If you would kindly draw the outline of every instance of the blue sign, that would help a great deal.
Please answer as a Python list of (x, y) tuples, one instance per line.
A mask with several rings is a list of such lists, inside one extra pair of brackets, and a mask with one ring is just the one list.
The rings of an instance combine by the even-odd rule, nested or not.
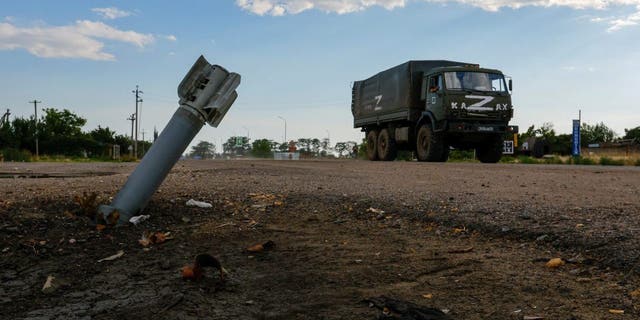
[(572, 138), (573, 136), (572, 143), (572, 155), (575, 156), (580, 156), (580, 120), (573, 120), (573, 129)]

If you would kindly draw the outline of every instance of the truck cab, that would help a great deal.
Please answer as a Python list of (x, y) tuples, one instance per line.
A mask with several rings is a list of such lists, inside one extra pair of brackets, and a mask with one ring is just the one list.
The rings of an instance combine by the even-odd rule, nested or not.
[(475, 64), (470, 66), (461, 66), (434, 68), (429, 73), (424, 75), (422, 89), (422, 98), (425, 104), (424, 115), (429, 118), (433, 134), (441, 136), (445, 154), (450, 146), (462, 149), (476, 148), (479, 153), (479, 157), (486, 156), (487, 162), (493, 162), (492, 159), (499, 158), (502, 148), (502, 142), (500, 138), (511, 129), (507, 124), (513, 115), (513, 109), (510, 92), (512, 87), (511, 80), (507, 82), (502, 72), (498, 70), (481, 68)]

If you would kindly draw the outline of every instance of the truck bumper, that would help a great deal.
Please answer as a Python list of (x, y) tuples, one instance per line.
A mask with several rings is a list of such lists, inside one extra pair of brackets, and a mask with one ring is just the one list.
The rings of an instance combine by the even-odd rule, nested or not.
[(457, 122), (448, 122), (448, 132), (455, 133), (475, 133), (492, 134), (517, 133), (517, 127), (513, 126), (509, 126), (504, 123), (479, 123)]

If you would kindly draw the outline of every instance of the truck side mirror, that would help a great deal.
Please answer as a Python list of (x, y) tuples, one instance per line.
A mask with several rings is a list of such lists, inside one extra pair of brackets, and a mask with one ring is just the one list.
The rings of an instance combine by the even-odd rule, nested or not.
[(508, 85), (509, 91), (510, 91), (514, 90), (511, 88), (513, 87), (512, 84), (512, 79), (509, 79)]
[(427, 79), (423, 79), (421, 89), (420, 98), (421, 100), (425, 100), (426, 99), (427, 83)]

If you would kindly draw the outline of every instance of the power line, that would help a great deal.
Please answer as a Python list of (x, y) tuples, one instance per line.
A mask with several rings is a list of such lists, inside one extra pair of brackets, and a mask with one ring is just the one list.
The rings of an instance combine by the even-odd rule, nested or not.
[(38, 103), (42, 103), (42, 101), (37, 101), (37, 99), (33, 99), (35, 100), (28, 102), (34, 104), (34, 115), (35, 139), (35, 143), (36, 159), (39, 159), (39, 150), (38, 131), (38, 122), (37, 109), (37, 105)]

